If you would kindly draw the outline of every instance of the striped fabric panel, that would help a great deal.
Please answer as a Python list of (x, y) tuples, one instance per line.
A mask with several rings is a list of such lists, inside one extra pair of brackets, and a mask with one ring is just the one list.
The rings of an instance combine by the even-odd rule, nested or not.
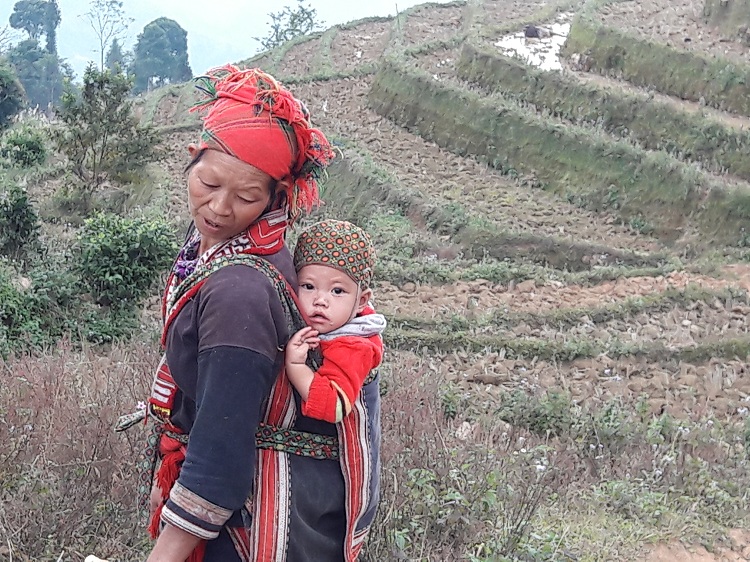
[[(291, 504), (290, 470), (288, 456), (271, 449), (257, 449), (255, 496), (252, 504), (253, 524), (251, 536), (252, 560), (267, 562), (284, 562), (286, 558), (286, 548), (289, 530), (289, 511)], [(291, 427), (295, 417), (295, 405), (290, 384), (283, 370), (273, 385), (265, 419), (266, 422), (281, 427)]]
[(206, 500), (183, 486), (178, 482), (173, 487), (170, 493), (169, 501), (162, 511), (162, 519), (176, 526), (201, 538), (209, 540), (217, 537), (221, 528), (232, 514), (231, 510), (216, 505)]
[(370, 492), (369, 485), (372, 469), (369, 452), (369, 433), (367, 408), (360, 393), (350, 414), (346, 416), (342, 422), (337, 424), (341, 453), (341, 464), (346, 486), (347, 532), (345, 539), (345, 561), (350, 562), (355, 562), (365, 537), (367, 529), (361, 530), (362, 536), (355, 541), (355, 533), (359, 521), (367, 510)]

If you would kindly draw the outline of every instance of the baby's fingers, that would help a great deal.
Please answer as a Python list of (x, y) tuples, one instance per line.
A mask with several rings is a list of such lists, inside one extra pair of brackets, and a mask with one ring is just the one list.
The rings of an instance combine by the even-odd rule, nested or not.
[(318, 347), (318, 346), (320, 342), (320, 338), (318, 337), (309, 337), (304, 341), (312, 348)]

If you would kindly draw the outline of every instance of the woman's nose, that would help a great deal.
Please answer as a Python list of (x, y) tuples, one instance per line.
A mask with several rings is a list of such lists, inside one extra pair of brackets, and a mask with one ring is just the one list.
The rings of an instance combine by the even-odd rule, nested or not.
[(219, 191), (214, 193), (210, 201), (209, 206), (210, 210), (217, 215), (224, 216), (231, 214), (231, 206), (228, 194)]

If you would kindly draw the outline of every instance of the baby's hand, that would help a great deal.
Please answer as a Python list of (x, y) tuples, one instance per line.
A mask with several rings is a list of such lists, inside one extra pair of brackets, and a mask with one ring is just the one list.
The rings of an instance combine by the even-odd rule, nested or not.
[(319, 332), (310, 327), (305, 327), (292, 336), (287, 345), (286, 350), (285, 360), (287, 364), (305, 364), (309, 350), (317, 348), (320, 342), (318, 337)]

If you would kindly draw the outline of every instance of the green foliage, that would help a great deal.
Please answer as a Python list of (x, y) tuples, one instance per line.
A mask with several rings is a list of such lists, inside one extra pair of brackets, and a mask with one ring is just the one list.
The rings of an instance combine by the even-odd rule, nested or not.
[(105, 67), (110, 71), (115, 72), (119, 69), (124, 70), (128, 69), (130, 65), (130, 57), (132, 53), (127, 53), (123, 51), (119, 41), (115, 38), (111, 44), (109, 51), (107, 53), (105, 60)]
[(51, 133), (57, 148), (68, 158), (71, 172), (82, 182), (84, 192), (92, 194), (106, 178), (117, 180), (129, 174), (141, 171), (146, 164), (161, 159), (163, 152), (157, 146), (161, 138), (153, 127), (140, 125), (132, 110), (132, 104), (128, 97), (132, 82), (120, 71), (98, 71), (93, 65), (89, 65), (84, 74), (83, 87), (80, 95), (71, 88), (66, 88), (58, 115), (62, 125)]
[(45, 109), (50, 105), (55, 105), (59, 100), (63, 90), (64, 79), (71, 77), (72, 71), (67, 65), (63, 64), (56, 54), (52, 53), (41, 47), (38, 41), (34, 39), (27, 39), (19, 43), (8, 51), (7, 58), (14, 68), (19, 80), (25, 91), (31, 106), (38, 106)]
[(7, 158), (15, 165), (24, 168), (30, 167), (41, 164), (45, 161), (47, 154), (44, 135), (39, 128), (28, 126), (22, 126), (11, 129), (4, 134), (0, 143), (0, 156)]
[(83, 298), (79, 276), (74, 270), (70, 253), (67, 249), (42, 247), (37, 255), (33, 255), (26, 274), (31, 284), (28, 296), (29, 305), (35, 311), (47, 342), (51, 343), (67, 335), (78, 336), (78, 330), (88, 322), (86, 317), (92, 313), (84, 311), (95, 306), (88, 298)]
[(39, 221), (37, 213), (28, 196), (27, 192), (22, 188), (16, 185), (9, 185), (0, 195), (0, 253), (6, 256), (18, 256), (27, 244), (36, 238), (39, 227)]
[(566, 393), (550, 391), (538, 399), (521, 390), (517, 390), (512, 393), (503, 395), (498, 412), (499, 417), (511, 424), (522, 427), (542, 436), (548, 435), (557, 436), (568, 434), (574, 422), (573, 407), (570, 396)]
[(644, 234), (650, 234), (654, 230), (652, 226), (646, 221), (642, 215), (637, 215), (630, 218), (629, 223), (630, 228), (639, 233)]
[(324, 22), (318, 20), (316, 11), (311, 4), (305, 4), (304, 0), (297, 0), (296, 9), (286, 5), (281, 11), (269, 13), (271, 19), (270, 30), (267, 36), (263, 38), (253, 38), (260, 42), (264, 50), (270, 50), (296, 37), (308, 34), (322, 28)]
[(133, 308), (145, 297), (161, 273), (165, 271), (177, 250), (177, 244), (169, 225), (164, 219), (127, 218), (112, 214), (97, 214), (85, 221), (77, 241), (78, 264), (77, 268), (84, 285), (97, 303), (115, 308)]
[(84, 319), (84, 327), (80, 337), (91, 343), (98, 344), (107, 344), (126, 338), (137, 330), (140, 325), (137, 308), (113, 308), (107, 311), (94, 309), (87, 310)]
[(14, 116), (25, 106), (25, 92), (13, 68), (5, 63), (0, 61), (0, 132), (7, 128), (11, 123)]
[(39, 325), (40, 320), (39, 315), (35, 314), (28, 292), (23, 287), (20, 275), (6, 259), (0, 259), (0, 356), (6, 356), (11, 350), (30, 345), (38, 345), (43, 341), (44, 337)]
[(44, 0), (19, 0), (15, 5), (9, 19), (10, 26), (15, 29), (21, 29), (27, 32), (31, 40), (38, 40), (45, 31), (48, 14), (51, 3)]
[[(470, 560), (524, 560), (528, 550), (526, 546), (531, 520), (542, 502), (548, 499), (555, 470), (549, 467), (548, 450), (542, 446), (514, 451), (514, 457), (496, 456), (490, 453), (472, 452), (465, 461), (450, 468), (413, 468), (407, 471), (404, 486), (404, 497), (394, 511), (392, 538), (395, 550), (405, 555), (418, 553), (421, 544), (446, 542), (462, 546), (461, 550), (449, 552), (443, 549), (441, 559), (465, 559), (466, 550), (472, 553)], [(551, 558), (539, 557), (534, 560), (548, 560)], [(478, 472), (477, 466), (485, 467)]]
[[(100, 55), (100, 70), (104, 70), (105, 66), (105, 56), (108, 46), (114, 47), (115, 42), (124, 36), (129, 25), (133, 20), (130, 18), (125, 17), (123, 10), (123, 2), (119, 0), (91, 0), (89, 11), (83, 15), (96, 35), (99, 43), (98, 48)], [(107, 68), (114, 69), (108, 65)]]
[(20, 0), (14, 5), (14, 9), (9, 19), (10, 26), (15, 29), (21, 29), (27, 32), (31, 40), (38, 41), (42, 35), (46, 35), (46, 51), (53, 55), (57, 56), (56, 31), (61, 21), (61, 15), (57, 0)]
[(145, 26), (142, 33), (138, 37), (134, 52), (133, 69), (135, 76), (135, 91), (140, 92), (171, 83), (182, 82), (192, 78), (192, 72), (188, 63), (187, 48), (187, 32), (175, 21), (164, 17), (160, 17)]

